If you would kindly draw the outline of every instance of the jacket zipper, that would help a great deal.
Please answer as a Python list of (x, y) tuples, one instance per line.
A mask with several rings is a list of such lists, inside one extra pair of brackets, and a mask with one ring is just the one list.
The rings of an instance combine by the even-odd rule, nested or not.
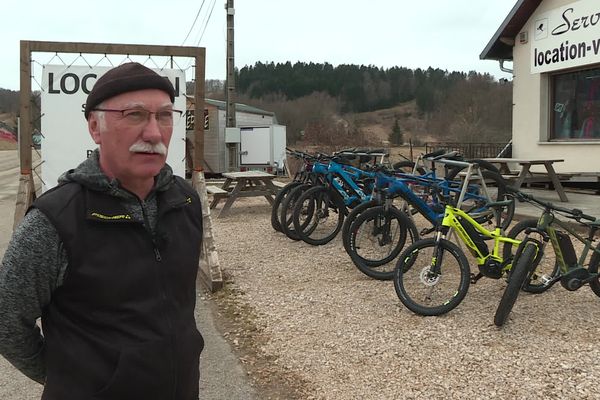
[[(149, 221), (144, 200), (139, 199), (139, 200), (146, 229), (150, 235), (153, 246), (156, 261), (160, 263), (162, 259), (156, 239), (155, 231)], [(172, 333), (173, 333), (173, 325), (168, 310), (168, 304), (166, 290), (164, 286), (164, 282), (161, 278), (161, 272), (160, 270), (157, 271), (160, 280), (159, 284), (161, 288), (161, 297), (165, 305), (165, 320), (167, 321), (169, 332), (169, 338), (172, 348), (174, 348)], [(174, 399), (177, 392), (177, 370), (173, 375), (174, 380), (173, 385), (172, 398)], [(168, 361), (171, 367), (170, 369), (174, 372), (176, 365), (172, 353)], [(156, 218), (157, 224), (159, 216), (157, 212)]]
[(147, 214), (145, 203), (140, 199), (139, 201), (141, 208), (145, 226), (147, 231), (150, 235), (153, 247), (155, 258), (157, 262), (161, 262), (162, 258), (158, 246), (154, 230), (150, 225), (150, 223)]

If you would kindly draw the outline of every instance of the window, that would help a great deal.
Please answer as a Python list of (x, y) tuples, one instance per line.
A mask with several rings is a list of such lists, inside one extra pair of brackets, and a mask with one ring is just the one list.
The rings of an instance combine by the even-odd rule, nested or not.
[(600, 68), (595, 68), (554, 75), (551, 76), (552, 88), (551, 132), (550, 139), (558, 141), (563, 140), (575, 141), (584, 140), (600, 140)]

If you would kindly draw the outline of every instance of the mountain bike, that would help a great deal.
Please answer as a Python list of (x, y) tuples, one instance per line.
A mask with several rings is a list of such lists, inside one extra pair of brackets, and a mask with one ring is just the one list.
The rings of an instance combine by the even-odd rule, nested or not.
[(322, 245), (328, 243), (339, 233), (348, 211), (359, 204), (370, 200), (373, 189), (373, 181), (374, 173), (340, 163), (337, 156), (330, 161), (324, 174), (322, 183), (306, 189), (303, 193), (298, 196), (293, 205), (292, 218), (295, 233), (306, 243), (314, 245)]
[[(448, 194), (452, 191), (460, 194), (460, 190), (450, 188), (460, 188), (461, 181), (452, 182), (459, 172), (468, 167), (469, 163), (463, 163), (450, 167), (444, 167), (445, 177), (439, 177), (436, 162), (448, 159), (461, 161), (462, 157), (456, 152), (446, 152), (442, 149), (431, 153), (420, 155), (415, 162), (401, 155), (406, 160), (395, 163), (392, 170), (387, 169), (385, 165), (376, 165), (372, 167), (375, 171), (382, 172), (375, 176), (375, 188), (370, 201), (361, 203), (352, 209), (343, 221), (342, 232), (343, 244), (349, 255), (351, 251), (349, 230), (352, 224), (361, 213), (373, 207), (384, 205), (385, 198), (379, 190), (391, 185), (393, 181), (400, 179), (411, 191), (432, 207), (439, 202), (432, 186), (437, 183)], [(485, 203), (490, 199), (478, 195), (481, 189), (471, 186), (467, 194), (467, 201), (471, 201), (471, 210), (474, 202)], [(486, 173), (485, 178), (487, 182), (497, 186), (501, 197), (503, 196), (502, 186), (504, 182), (499, 174)], [(510, 205), (513, 207), (506, 210), (506, 226), (510, 221), (514, 212), (514, 205)], [(493, 164), (482, 161), (485, 169), (493, 172), (497, 170)], [(404, 210), (414, 215), (420, 210), (404, 206)], [(434, 225), (440, 218), (436, 215), (430, 216), (429, 221)], [(421, 230), (420, 235), (427, 234), (433, 232), (433, 228)], [(397, 188), (393, 188), (389, 191), (389, 195), (402, 191)], [(423, 215), (430, 214), (426, 206), (421, 209)], [(468, 199), (475, 196), (476, 200)], [(459, 197), (454, 195), (456, 201)]]
[[(329, 165), (322, 162), (324, 155), (319, 155), (316, 162), (311, 165), (310, 171), (301, 183), (292, 187), (288, 194), (282, 199), (280, 207), (278, 207), (279, 219), (282, 232), (289, 238), (293, 240), (301, 240), (300, 236), (295, 230), (293, 223), (293, 214), (296, 203), (302, 194), (306, 191), (318, 185), (323, 185), (326, 181), (326, 176)], [(307, 215), (302, 224), (303, 230), (310, 222), (315, 209), (305, 209), (304, 211)]]
[[(401, 154), (400, 155), (404, 160), (397, 162), (393, 164), (393, 169), (399, 172), (403, 172), (424, 175), (429, 172), (436, 170), (435, 161), (439, 159), (444, 159), (478, 164), (484, 170), (488, 170), (500, 174), (499, 170), (494, 164), (484, 160), (478, 159), (466, 159), (456, 151), (447, 151), (443, 149), (438, 150), (418, 156), (414, 162), (405, 156)], [(445, 166), (443, 175), (447, 179), (453, 179), (466, 167), (452, 166)]]
[[(412, 243), (419, 239), (420, 235), (432, 233), (443, 219), (445, 203), (460, 204), (465, 200), (470, 201), (472, 206), (466, 211), (472, 212), (471, 217), (479, 223), (489, 222), (494, 212), (489, 209), (488, 204), (491, 200), (480, 186), (469, 184), (467, 179), (457, 187), (457, 182), (444, 180), (433, 180), (427, 177), (401, 174), (404, 178), (399, 178), (383, 171), (378, 171), (375, 180), (375, 191), (373, 198), (380, 199), (379, 192), (384, 193), (383, 203), (377, 204), (372, 201), (370, 208), (362, 210), (355, 218), (343, 239), (344, 246), (356, 267), (365, 274), (375, 279), (385, 280), (394, 278), (395, 265), (386, 265), (396, 258), (408, 239)], [(413, 215), (411, 210), (415, 210), (431, 223), (431, 228), (423, 230), (419, 233), (412, 218), (408, 224), (399, 214)], [(514, 210), (514, 201), (503, 202), (500, 212), (502, 229), (508, 222), (506, 216), (512, 217), (512, 213), (506, 213), (505, 210)], [(406, 203), (399, 209), (392, 204), (395, 197), (401, 197)], [(504, 195), (502, 188), (504, 184), (498, 175), (496, 183), (499, 188), (498, 192), (502, 199)], [(484, 176), (493, 175), (492, 171), (483, 171)], [(454, 162), (460, 167), (467, 163), (462, 162)], [(468, 163), (469, 168), (467, 174), (471, 172), (470, 168), (477, 167)], [(406, 228), (400, 227), (402, 222)]]
[[(414, 313), (427, 316), (441, 315), (450, 311), (459, 305), (466, 295), (470, 284), (474, 284), (482, 277), (498, 279), (508, 275), (514, 259), (518, 257), (518, 252), (514, 257), (504, 258), (500, 250), (501, 245), (519, 246), (521, 240), (505, 236), (501, 227), (497, 222), (494, 230), (489, 231), (463, 210), (447, 205), (443, 219), (437, 230), (435, 237), (423, 239), (406, 248), (400, 256), (394, 271), (394, 287), (401, 302)], [(477, 262), (478, 274), (472, 274), (465, 254), (460, 247), (446, 238), (453, 231)], [(488, 207), (493, 210), (497, 221), (502, 210), (512, 199), (488, 203)], [(538, 289), (543, 284), (530, 280), (527, 284)], [(489, 248), (485, 240), (493, 240)]]
[(274, 199), (271, 212), (271, 225), (274, 230), (281, 232), (282, 228), (280, 218), (282, 203), (294, 188), (302, 184), (308, 183), (311, 179), (312, 166), (317, 160), (316, 156), (303, 152), (286, 148), (287, 155), (288, 154), (303, 161), (299, 171), (295, 173), (293, 180), (283, 187), (277, 194)]
[[(594, 246), (593, 241), (600, 228), (600, 219), (584, 214), (581, 210), (564, 208), (538, 199), (515, 189), (511, 189), (518, 201), (525, 201), (541, 209), (542, 213), (535, 227), (525, 229), (526, 237), (518, 252), (522, 253), (516, 259), (513, 270), (494, 316), (494, 324), (500, 327), (504, 324), (516, 301), (519, 291), (535, 272), (537, 266), (543, 258), (546, 246), (550, 242), (559, 267), (559, 273), (544, 280), (543, 284), (546, 289), (558, 282), (567, 290), (574, 291), (588, 283), (594, 293), (600, 297), (600, 283), (598, 270), (600, 262), (600, 245)], [(575, 221), (582, 227), (587, 228), (587, 237), (580, 235), (575, 226), (558, 218), (559, 215)], [(584, 245), (578, 256), (571, 239), (574, 238)], [(531, 239), (533, 233), (541, 235), (542, 241)], [(587, 268), (585, 263), (591, 251), (592, 255)]]
[[(372, 190), (372, 186), (368, 181), (373, 174), (362, 170), (376, 159), (383, 159), (388, 155), (381, 150), (345, 150), (332, 155), (318, 154), (314, 156), (308, 156), (304, 153), (287, 149), (288, 153), (296, 157), (303, 158), (305, 166), (303, 175), (281, 191), (279, 196), (274, 201), (271, 217), (273, 228), (277, 227), (291, 239), (296, 240), (303, 240), (308, 243), (316, 245), (325, 243), (334, 237), (327, 238), (322, 232), (329, 232), (325, 222), (334, 223), (338, 221), (335, 217), (339, 217), (339, 223), (343, 223), (343, 216), (347, 212), (346, 207), (352, 208), (357, 204), (366, 200)], [(302, 229), (297, 232), (294, 223), (294, 210), (299, 199), (306, 191), (327, 185), (335, 187), (336, 191), (341, 195), (344, 206), (334, 203), (341, 199), (332, 192), (328, 203), (320, 202), (318, 209), (314, 202), (305, 207), (300, 212), (303, 220), (300, 224)], [(333, 209), (324, 208), (323, 204), (331, 204)], [(357, 163), (361, 168), (352, 167), (351, 163)], [(338, 214), (336, 210), (341, 210), (344, 214)], [(316, 189), (310, 193), (316, 194)]]

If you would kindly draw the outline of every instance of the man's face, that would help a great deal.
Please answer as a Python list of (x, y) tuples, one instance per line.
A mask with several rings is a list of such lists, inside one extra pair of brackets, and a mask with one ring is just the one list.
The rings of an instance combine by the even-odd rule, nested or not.
[[(88, 127), (93, 140), (100, 146), (100, 165), (104, 173), (109, 177), (119, 179), (126, 188), (128, 183), (136, 185), (154, 178), (165, 164), (168, 148), (172, 134), (173, 127), (160, 118), (160, 122), (154, 113), (173, 109), (168, 93), (155, 89), (146, 89), (121, 94), (104, 101), (98, 108), (109, 110), (128, 110), (123, 112), (113, 111), (104, 111), (104, 117), (100, 116), (98, 111), (91, 113), (88, 120)], [(147, 118), (138, 117), (146, 115), (148, 111), (153, 113)]]

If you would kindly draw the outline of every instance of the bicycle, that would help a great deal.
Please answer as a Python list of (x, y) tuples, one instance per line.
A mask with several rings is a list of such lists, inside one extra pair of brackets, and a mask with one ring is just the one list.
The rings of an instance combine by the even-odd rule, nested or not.
[[(519, 291), (532, 275), (542, 259), (548, 242), (552, 245), (560, 273), (543, 281), (546, 290), (559, 281), (566, 290), (575, 291), (588, 283), (594, 293), (600, 297), (600, 283), (598, 271), (600, 262), (600, 244), (594, 247), (592, 242), (600, 228), (600, 219), (584, 214), (581, 210), (564, 208), (538, 199), (515, 189), (511, 190), (519, 201), (525, 201), (543, 210), (536, 226), (526, 229), (526, 237), (518, 251), (518, 257), (494, 317), (494, 325), (503, 326), (517, 299)], [(580, 235), (575, 228), (566, 222), (558, 219), (557, 214), (575, 221), (580, 225), (587, 228), (587, 238)], [(570, 237), (575, 238), (584, 245), (578, 257)], [(531, 233), (536, 233), (542, 236), (542, 241), (531, 239)], [(585, 263), (590, 250), (593, 254), (586, 269)]]
[[(288, 194), (281, 200), (281, 205), (278, 209), (281, 231), (289, 238), (293, 240), (301, 240), (300, 235), (295, 230), (293, 223), (293, 214), (294, 208), (300, 196), (306, 191), (325, 182), (325, 176), (327, 173), (328, 165), (321, 162), (324, 156), (319, 154), (316, 161), (311, 166), (311, 168), (304, 181), (292, 187)], [(309, 223), (315, 209), (306, 209), (307, 217), (302, 225), (303, 230)]]
[[(418, 156), (415, 161), (413, 161), (401, 153), (399, 155), (403, 160), (400, 161), (393, 164), (393, 169), (399, 172), (416, 173), (423, 175), (435, 168), (434, 162), (436, 157), (442, 157), (446, 159), (450, 159), (456, 161), (462, 161), (470, 163), (475, 163), (481, 166), (482, 169), (493, 171), (499, 174), (500, 172), (498, 168), (492, 163), (481, 159), (466, 159), (457, 151), (448, 151), (445, 149), (439, 149), (432, 152)], [(445, 168), (445, 178), (452, 179), (464, 168), (456, 167), (450, 168)], [(427, 161), (433, 161), (430, 166), (425, 163)]]
[(373, 181), (374, 173), (363, 170), (349, 165), (341, 164), (336, 156), (329, 163), (323, 177), (323, 183), (308, 188), (294, 200), (292, 219), (294, 230), (302, 240), (309, 244), (316, 245), (322, 245), (328, 243), (339, 233), (348, 211), (359, 204), (370, 200), (373, 189)]
[[(459, 188), (455, 182), (443, 180), (434, 180), (420, 176), (414, 176), (399, 178), (383, 171), (377, 171), (374, 199), (384, 198), (380, 204), (371, 202), (369, 207), (356, 216), (343, 238), (344, 247), (357, 268), (366, 275), (375, 279), (386, 280), (394, 278), (395, 265), (390, 267), (386, 265), (398, 256), (408, 238), (413, 243), (418, 240), (420, 235), (431, 233), (442, 220), (444, 215), (444, 202), (455, 204), (453, 198), (458, 198), (459, 203), (466, 199), (479, 205), (470, 210), (478, 224), (490, 221), (488, 205), (490, 198), (481, 194), (479, 186), (469, 184), (467, 179)], [(412, 218), (407, 222), (402, 214), (412, 216), (409, 207), (404, 205), (401, 210), (392, 205), (394, 197), (401, 197), (411, 208), (419, 213), (432, 224), (432, 228), (425, 229), (419, 234)], [(415, 192), (415, 185), (427, 187), (427, 193), (425, 197)], [(514, 210), (514, 202), (503, 202), (502, 210)], [(502, 228), (510, 221), (502, 218)], [(453, 162), (459, 167), (467, 164), (463, 162)], [(500, 190), (504, 182), (497, 181)], [(471, 174), (472, 163), (466, 173)], [(494, 174), (484, 170), (483, 174)], [(384, 196), (378, 195), (381, 190)], [(501, 190), (500, 195), (505, 196)]]
[[(450, 193), (455, 188), (460, 188), (460, 182), (451, 182), (460, 172), (470, 164), (462, 163), (451, 167), (443, 167), (446, 175), (443, 179), (437, 176), (436, 162), (448, 159), (455, 160), (462, 160), (461, 156), (456, 152), (445, 153), (443, 149), (434, 152), (422, 155), (414, 162), (401, 155), (406, 160), (395, 163), (392, 170), (388, 170), (384, 165), (376, 165), (371, 168), (394, 178), (387, 178), (379, 173), (375, 179), (375, 188), (371, 201), (362, 203), (352, 209), (345, 219), (342, 228), (342, 236), (346, 250), (350, 253), (349, 234), (349, 229), (360, 213), (374, 207), (383, 205), (385, 198), (378, 193), (380, 189), (389, 186), (394, 179), (400, 179), (409, 186), (412, 192), (416, 194), (426, 202), (433, 204), (438, 202), (429, 187), (438, 182), (442, 187), (446, 187), (446, 194)], [(486, 178), (498, 186), (502, 197), (502, 179), (500, 175), (485, 173)], [(514, 213), (514, 207), (506, 212), (507, 224), (511, 220)], [(478, 189), (471, 187), (467, 194), (467, 198), (475, 196)], [(493, 172), (498, 170), (490, 162), (484, 168)], [(440, 219), (435, 215), (427, 219), (434, 225)], [(405, 206), (405, 210), (413, 215), (419, 211), (415, 208), (408, 210)], [(420, 211), (425, 215), (430, 213), (426, 206)], [(421, 230), (421, 235), (429, 233), (434, 229)], [(478, 201), (480, 205), (484, 199), (480, 197)], [(392, 189), (390, 194), (394, 194), (396, 189)]]
[[(301, 174), (296, 176), (294, 181), (280, 191), (274, 202), (271, 214), (271, 220), (273, 228), (281, 231), (291, 239), (296, 240), (304, 239), (307, 243), (311, 242), (310, 234), (318, 235), (318, 219), (313, 219), (315, 211), (314, 204), (302, 209), (304, 220), (301, 224), (303, 235), (296, 231), (293, 221), (294, 209), (300, 197), (303, 193), (316, 187), (321, 187), (327, 183), (327, 179), (333, 176), (346, 205), (351, 207), (358, 202), (365, 200), (365, 194), (373, 190), (366, 186), (360, 181), (371, 176), (358, 168), (352, 167), (349, 163), (353, 161), (358, 161), (359, 165), (366, 165), (377, 158), (384, 159), (388, 155), (380, 150), (346, 150), (336, 153), (332, 156), (320, 154), (314, 156), (298, 151), (287, 149), (289, 155), (303, 159), (303, 170)], [(345, 187), (346, 193), (342, 193), (341, 185)], [(325, 244), (326, 240), (322, 243), (310, 243), (312, 244)]]
[[(443, 219), (437, 230), (435, 237), (421, 240), (406, 248), (399, 258), (394, 271), (394, 288), (401, 302), (414, 313), (426, 316), (440, 315), (450, 311), (459, 305), (467, 294), (470, 284), (474, 284), (482, 277), (498, 279), (508, 275), (515, 257), (504, 258), (499, 245), (519, 246), (521, 240), (504, 235), (501, 227), (497, 222), (493, 231), (488, 230), (461, 209), (446, 205)], [(466, 247), (477, 262), (478, 274), (472, 274), (465, 254), (460, 247), (447, 239), (450, 231), (455, 232), (457, 237)], [(492, 209), (497, 221), (502, 209), (513, 199), (488, 203), (488, 207)], [(542, 283), (530, 281), (526, 283), (537, 291), (547, 289)], [(484, 241), (492, 240), (491, 250)]]
[(273, 229), (277, 231), (283, 232), (280, 218), (282, 205), (287, 196), (291, 193), (293, 189), (300, 185), (315, 181), (316, 177), (312, 172), (313, 166), (317, 161), (317, 156), (313, 155), (307, 153), (286, 148), (286, 152), (290, 155), (294, 157), (302, 160), (302, 165), (299, 171), (295, 175), (292, 181), (282, 188), (275, 197), (272, 207), (271, 214), (271, 224)]

